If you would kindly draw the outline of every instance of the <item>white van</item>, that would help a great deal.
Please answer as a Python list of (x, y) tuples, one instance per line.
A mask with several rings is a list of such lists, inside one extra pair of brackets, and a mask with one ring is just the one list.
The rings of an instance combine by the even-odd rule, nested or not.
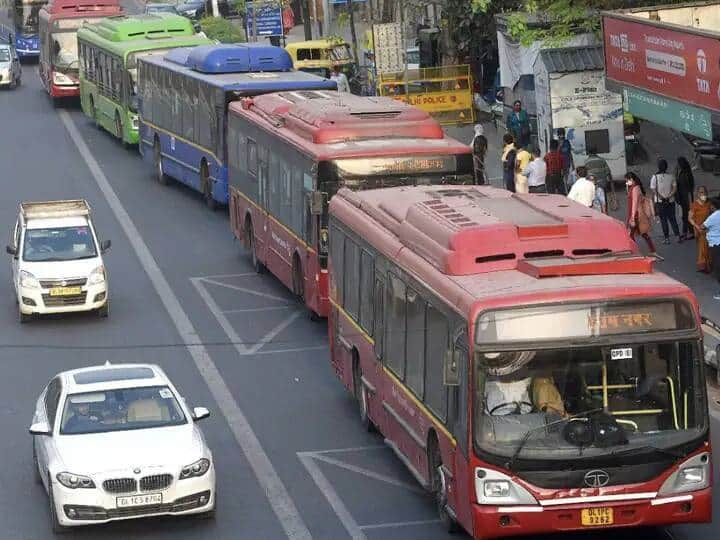
[(41, 202), (22, 202), (11, 242), (5, 250), (12, 256), (12, 276), (21, 324), (28, 321), (35, 314), (44, 314), (95, 310), (101, 317), (108, 317), (109, 305), (107, 275), (102, 256), (110, 247), (110, 240), (99, 243), (90, 216), (90, 207), (84, 199)]

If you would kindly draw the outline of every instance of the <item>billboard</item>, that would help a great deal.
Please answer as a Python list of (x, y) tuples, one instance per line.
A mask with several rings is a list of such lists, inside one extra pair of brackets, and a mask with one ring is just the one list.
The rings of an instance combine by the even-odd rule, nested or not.
[(640, 19), (636, 20), (604, 14), (603, 19), (603, 32), (606, 78), (624, 86), (631, 86), (681, 101), (720, 112), (720, 42), (707, 33), (690, 28), (686, 31)]

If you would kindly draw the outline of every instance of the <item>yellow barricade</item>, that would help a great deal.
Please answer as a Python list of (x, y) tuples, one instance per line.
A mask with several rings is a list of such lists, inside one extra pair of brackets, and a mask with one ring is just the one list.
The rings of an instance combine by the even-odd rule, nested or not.
[(382, 74), (378, 75), (378, 93), (383, 96), (387, 96), (411, 104), (428, 112), (442, 124), (465, 124), (474, 122), (474, 116), (472, 88), (472, 77), (469, 66), (465, 65), (408, 70), (404, 73)]

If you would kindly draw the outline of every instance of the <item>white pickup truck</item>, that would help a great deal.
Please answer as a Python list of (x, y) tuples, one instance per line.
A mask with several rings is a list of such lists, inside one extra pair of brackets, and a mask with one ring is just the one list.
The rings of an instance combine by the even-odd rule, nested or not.
[(103, 318), (109, 315), (109, 304), (107, 274), (101, 255), (110, 248), (110, 241), (99, 242), (90, 217), (90, 208), (85, 200), (63, 200), (43, 202), (23, 202), (13, 231), (12, 242), (5, 250), (12, 256), (12, 279), (18, 305), (19, 319), (21, 323), (27, 322), (33, 315), (94, 310)]

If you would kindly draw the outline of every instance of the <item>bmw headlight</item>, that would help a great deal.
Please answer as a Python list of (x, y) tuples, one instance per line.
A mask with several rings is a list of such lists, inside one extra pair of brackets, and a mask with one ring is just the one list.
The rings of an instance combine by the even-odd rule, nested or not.
[(203, 458), (195, 462), (182, 468), (179, 480), (190, 478), (203, 476), (209, 470), (210, 466), (210, 462), (207, 458)]
[(24, 288), (35, 289), (40, 289), (40, 282), (36, 279), (34, 275), (29, 272), (22, 270), (20, 272), (20, 286)]
[(56, 475), (56, 477), (59, 483), (68, 488), (73, 489), (77, 489), (82, 488), (87, 489), (91, 489), (96, 487), (92, 479), (86, 476), (78, 475), (67, 472), (61, 472)]
[(93, 285), (104, 283), (106, 279), (105, 269), (103, 265), (100, 265), (92, 271), (90, 275), (88, 280), (88, 284)]

